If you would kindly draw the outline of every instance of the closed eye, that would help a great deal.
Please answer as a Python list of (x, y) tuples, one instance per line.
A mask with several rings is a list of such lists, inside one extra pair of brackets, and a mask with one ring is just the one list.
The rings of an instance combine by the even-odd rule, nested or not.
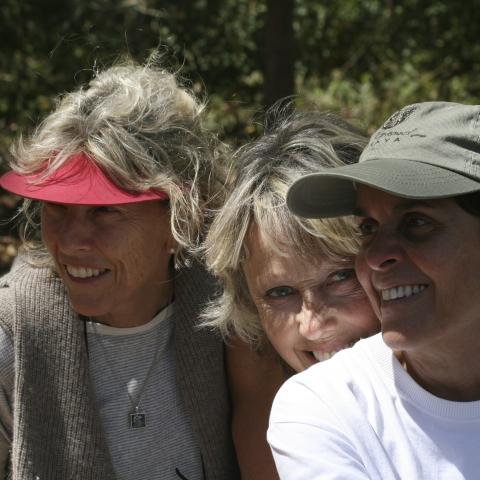
[(431, 221), (425, 217), (420, 215), (415, 214), (411, 214), (406, 217), (403, 222), (403, 227), (406, 228), (413, 228), (426, 226), (431, 224)]
[(102, 206), (98, 206), (94, 208), (94, 213), (97, 214), (107, 214), (118, 213), (119, 211), (119, 209), (115, 207), (111, 206), (103, 205)]

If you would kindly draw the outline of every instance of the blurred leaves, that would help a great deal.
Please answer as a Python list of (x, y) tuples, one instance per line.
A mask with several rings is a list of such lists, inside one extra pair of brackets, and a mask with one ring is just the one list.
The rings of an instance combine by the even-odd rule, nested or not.
[(125, 54), (143, 62), (154, 49), (165, 52), (164, 63), (172, 69), (181, 69), (182, 74), (199, 94), (207, 93), (220, 95), (227, 101), (250, 101), (258, 97), (259, 87), (255, 78), (261, 77), (260, 69), (259, 38), (264, 7), (262, 3), (245, 0), (234, 1), (178, 0), (173, 1), (133, 0), (114, 1), (110, 0), (4, 0), (0, 6), (2, 52), (0, 58), (0, 125), (3, 137), (0, 146), (4, 154), (9, 141), (19, 129), (23, 131), (32, 127), (52, 108), (54, 96), (92, 78), (92, 69), (110, 64)]
[[(237, 145), (259, 130), (248, 124), (252, 113), (261, 109), (264, 74), (266, 1), (261, 0), (4, 0), (0, 5), (0, 37), (3, 47), (0, 56), (0, 152), (4, 156), (12, 137), (31, 128), (52, 108), (54, 97), (91, 78), (92, 70), (110, 64), (126, 53), (141, 62), (155, 49), (165, 52), (164, 61), (171, 68), (180, 69), (187, 82), (200, 95), (209, 94), (212, 116), (224, 136)], [(439, 98), (463, 101), (477, 101), (480, 96), (480, 44), (477, 40), (477, 26), (480, 21), (480, 11), (476, 1), (390, 0), (296, 0), (293, 21), (296, 39), (295, 61), (298, 95), (341, 112), (351, 112), (370, 128), (377, 126), (384, 116), (405, 103)]]

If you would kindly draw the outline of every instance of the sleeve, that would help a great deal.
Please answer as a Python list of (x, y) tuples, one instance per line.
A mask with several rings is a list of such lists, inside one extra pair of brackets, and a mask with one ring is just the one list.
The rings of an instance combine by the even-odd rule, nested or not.
[(277, 469), (282, 480), (367, 480), (369, 477), (355, 446), (338, 417), (339, 412), (333, 412), (331, 407), (325, 403), (320, 396), (305, 385), (294, 378), (288, 382), (281, 388), (274, 401), (270, 418), (268, 433), (268, 441), (272, 450)]

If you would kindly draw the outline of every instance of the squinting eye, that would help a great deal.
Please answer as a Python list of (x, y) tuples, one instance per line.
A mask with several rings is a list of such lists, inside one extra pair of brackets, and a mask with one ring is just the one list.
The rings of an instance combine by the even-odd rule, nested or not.
[(377, 230), (377, 226), (375, 222), (371, 219), (366, 219), (362, 221), (361, 221), (359, 225), (358, 224), (358, 229), (361, 236), (364, 237), (374, 234)]
[(279, 298), (286, 297), (290, 295), (292, 295), (297, 292), (294, 288), (287, 286), (279, 286), (268, 290), (266, 293), (266, 296), (272, 298)]
[(96, 209), (94, 210), (96, 214), (100, 214), (117, 213), (118, 211), (119, 210), (114, 207), (108, 206), (99, 206), (94, 208)]
[(345, 281), (356, 277), (355, 271), (352, 267), (351, 269), (346, 269), (337, 271), (330, 274), (327, 281), (327, 285), (333, 283)]
[(348, 269), (341, 270), (333, 273), (329, 276), (330, 280), (334, 282), (342, 281), (355, 277), (355, 270), (352, 268)]
[(426, 218), (419, 216), (414, 215), (416, 216), (410, 216), (406, 218), (404, 224), (406, 228), (411, 228), (422, 227), (430, 224), (432, 222), (429, 222)]

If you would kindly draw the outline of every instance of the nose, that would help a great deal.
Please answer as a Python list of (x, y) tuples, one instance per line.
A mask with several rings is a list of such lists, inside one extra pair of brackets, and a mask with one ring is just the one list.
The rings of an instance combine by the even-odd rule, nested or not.
[(57, 224), (56, 236), (58, 245), (61, 251), (66, 254), (72, 254), (89, 251), (92, 247), (94, 233), (88, 220), (80, 215), (73, 213), (65, 215), (62, 221)]
[(299, 334), (308, 340), (315, 341), (322, 335), (322, 330), (325, 326), (327, 322), (325, 308), (320, 303), (314, 300), (306, 301), (304, 299), (301, 310), (297, 315)]
[(379, 231), (371, 241), (367, 245), (363, 247), (357, 259), (357, 263), (364, 261), (372, 270), (379, 271), (386, 271), (396, 266), (402, 259), (404, 254), (398, 236), (395, 232), (383, 232)]

